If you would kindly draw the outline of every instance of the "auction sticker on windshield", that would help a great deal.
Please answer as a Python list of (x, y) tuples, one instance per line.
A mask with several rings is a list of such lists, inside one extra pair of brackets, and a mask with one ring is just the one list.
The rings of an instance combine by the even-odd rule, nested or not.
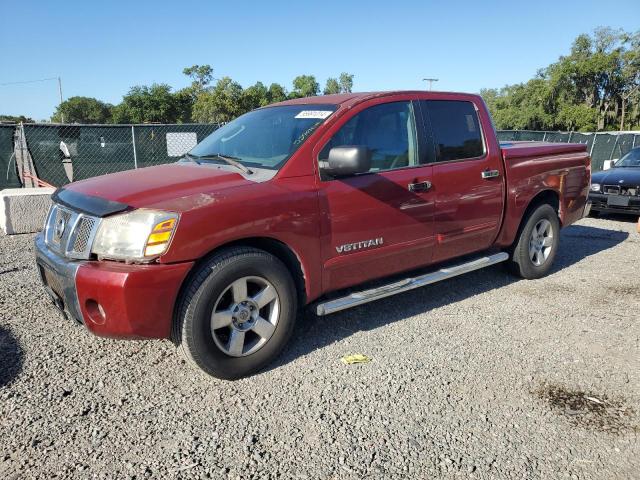
[(332, 111), (316, 110), (305, 110), (298, 113), (294, 118), (307, 119), (324, 119), (331, 115)]

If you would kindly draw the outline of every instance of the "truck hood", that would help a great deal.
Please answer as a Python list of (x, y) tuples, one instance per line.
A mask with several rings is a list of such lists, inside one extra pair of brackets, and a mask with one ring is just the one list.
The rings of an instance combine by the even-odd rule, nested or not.
[(216, 194), (228, 188), (254, 184), (239, 173), (228, 170), (225, 166), (176, 163), (99, 176), (67, 185), (63, 189), (76, 193), (104, 199), (137, 208), (146, 207), (162, 208), (179, 212), (189, 210), (205, 203), (212, 203)]
[(632, 185), (636, 186), (640, 185), (640, 167), (618, 167), (603, 171), (597, 172), (592, 174), (592, 183), (595, 183), (611, 185)]

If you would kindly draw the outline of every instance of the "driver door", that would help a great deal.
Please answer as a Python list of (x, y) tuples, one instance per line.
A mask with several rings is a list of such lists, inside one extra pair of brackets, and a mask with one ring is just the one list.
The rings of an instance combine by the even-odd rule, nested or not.
[(426, 147), (418, 134), (414, 102), (407, 100), (359, 106), (348, 118), (342, 119), (320, 143), (318, 157), (319, 166), (326, 162), (331, 148), (341, 146), (366, 146), (371, 155), (371, 167), (368, 172), (347, 177), (333, 178), (321, 174), (319, 193), (322, 227), (323, 287), (325, 291), (336, 290), (430, 263), (434, 244), (434, 196), (429, 190), (433, 166), (426, 164)]

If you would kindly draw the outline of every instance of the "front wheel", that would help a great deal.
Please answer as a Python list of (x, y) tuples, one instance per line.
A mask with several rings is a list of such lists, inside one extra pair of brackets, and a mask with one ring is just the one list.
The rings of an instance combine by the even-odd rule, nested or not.
[(518, 239), (510, 251), (511, 257), (508, 268), (515, 274), (526, 279), (535, 279), (545, 276), (551, 269), (559, 244), (559, 238), (560, 226), (558, 217), (554, 208), (547, 204), (543, 204), (534, 209), (528, 217), (524, 226), (521, 230)]
[(225, 379), (235, 379), (249, 375), (263, 368), (279, 354), (292, 333), (297, 313), (297, 293), (290, 273), (281, 261), (266, 252), (254, 248), (236, 247), (219, 253), (199, 267), (184, 290), (174, 328), (173, 337), (187, 359), (212, 376)]

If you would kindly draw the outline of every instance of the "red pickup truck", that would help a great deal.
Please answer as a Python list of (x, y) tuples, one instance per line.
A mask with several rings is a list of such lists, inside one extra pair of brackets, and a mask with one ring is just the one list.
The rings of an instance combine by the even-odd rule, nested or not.
[(299, 308), (312, 304), (318, 315), (325, 315), (504, 261), (515, 274), (531, 280), (549, 272), (558, 248), (559, 230), (586, 215), (591, 161), (584, 145), (517, 142), (499, 145), (484, 101), (477, 95), (416, 91), (325, 95), (291, 100), (254, 110), (215, 131), (176, 163), (103, 176), (70, 184), (56, 191), (44, 231), (36, 237), (36, 259), (43, 283), (54, 304), (97, 335), (122, 338), (171, 338), (192, 362), (212, 376), (230, 379), (252, 374), (274, 359), (291, 336)]

